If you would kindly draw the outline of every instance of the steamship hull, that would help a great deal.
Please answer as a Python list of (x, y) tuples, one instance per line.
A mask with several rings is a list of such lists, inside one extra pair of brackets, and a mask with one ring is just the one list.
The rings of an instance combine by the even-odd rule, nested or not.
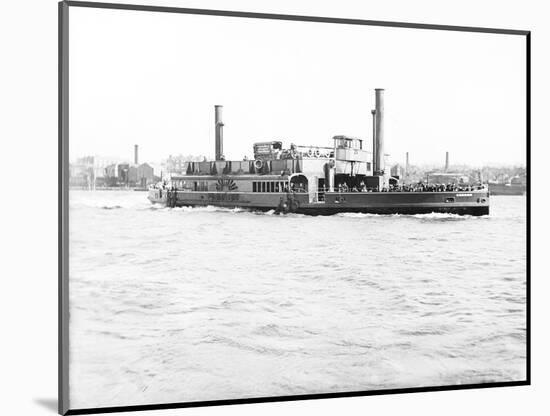
[(211, 206), (229, 208), (239, 208), (255, 211), (267, 211), (274, 210), (281, 213), (294, 213), (310, 215), (331, 215), (343, 213), (400, 214), (408, 215), (436, 213), (445, 213), (461, 215), (483, 216), (489, 214), (489, 193), (485, 190), (480, 190), (465, 192), (329, 192), (319, 195), (312, 195), (305, 193), (274, 193), (226, 192), (202, 192), (168, 191), (151, 190), (149, 194), (149, 201), (171, 207), (184, 207)]

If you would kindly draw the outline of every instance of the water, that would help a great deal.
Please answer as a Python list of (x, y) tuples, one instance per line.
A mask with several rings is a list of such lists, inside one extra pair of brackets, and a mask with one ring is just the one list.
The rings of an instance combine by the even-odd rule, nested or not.
[(79, 408), (193, 401), (520, 380), (525, 378), (526, 343), (526, 270), (525, 197), (494, 196), (490, 217), (462, 217), (445, 214), (432, 214), (415, 216), (346, 214), (327, 217), (287, 216), (214, 208), (164, 208), (151, 206), (143, 192), (70, 191), (70, 408)]

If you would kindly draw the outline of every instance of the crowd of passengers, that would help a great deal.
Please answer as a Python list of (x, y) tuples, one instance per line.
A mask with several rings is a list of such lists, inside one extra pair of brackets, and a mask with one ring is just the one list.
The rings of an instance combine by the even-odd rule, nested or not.
[(427, 184), (421, 183), (415, 184), (389, 185), (389, 187), (384, 187), (380, 190), (378, 187), (372, 188), (367, 187), (362, 181), (358, 186), (349, 187), (346, 183), (339, 184), (337, 188), (338, 192), (462, 192), (478, 190), (482, 190), (486, 188), (486, 186), (482, 184), (475, 185), (450, 183), (446, 184)]
[[(339, 184), (335, 189), (339, 192), (463, 192), (486, 189), (486, 185), (480, 183), (476, 185), (449, 183), (447, 184), (425, 184), (420, 182), (416, 184), (390, 185), (381, 189), (377, 187), (372, 188), (368, 187), (362, 182), (357, 186), (353, 186), (351, 187), (344, 183)], [(296, 193), (303, 193), (307, 192), (306, 186), (302, 183), (290, 183), (290, 191)], [(178, 190), (174, 185), (168, 185), (165, 180), (164, 182), (155, 184), (154, 188), (168, 190)], [(288, 192), (288, 186), (285, 185), (283, 192)]]

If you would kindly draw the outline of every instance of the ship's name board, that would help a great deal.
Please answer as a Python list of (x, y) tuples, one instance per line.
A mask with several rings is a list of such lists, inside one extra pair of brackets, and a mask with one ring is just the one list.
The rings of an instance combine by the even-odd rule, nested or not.
[(461, 194), (456, 194), (457, 197), (470, 197), (473, 195), (470, 193), (459, 193)]
[(209, 193), (208, 196), (208, 200), (211, 201), (218, 201), (216, 202), (225, 201), (231, 202), (235, 201), (239, 201), (239, 194), (225, 193)]

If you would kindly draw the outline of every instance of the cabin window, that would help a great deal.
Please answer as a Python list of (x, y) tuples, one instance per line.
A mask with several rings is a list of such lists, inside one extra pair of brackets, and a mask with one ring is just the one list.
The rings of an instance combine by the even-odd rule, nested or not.
[(258, 183), (254, 182), (252, 184), (252, 192), (257, 192), (256, 185)]
[(274, 182), (270, 182), (270, 190), (271, 192), (275, 192), (275, 185), (274, 187), (275, 183)]
[(194, 182), (194, 190), (197, 191), (208, 191), (208, 185), (209, 185), (208, 181), (197, 181), (199, 182)]
[(262, 192), (266, 192), (266, 183), (264, 182), (262, 182)]
[(280, 184), (279, 182), (275, 182), (275, 192), (280, 192)]
[(367, 162), (367, 171), (370, 171), (371, 169), (371, 162)]

